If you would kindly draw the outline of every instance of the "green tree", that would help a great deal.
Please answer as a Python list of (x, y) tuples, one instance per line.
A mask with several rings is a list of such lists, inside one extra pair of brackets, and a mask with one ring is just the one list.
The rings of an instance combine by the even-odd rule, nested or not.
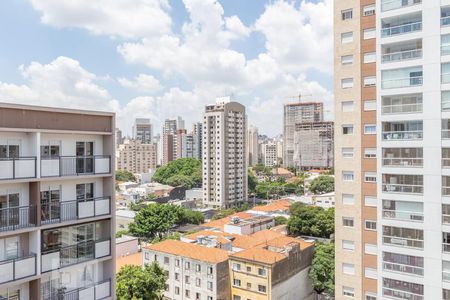
[(334, 191), (334, 177), (325, 175), (321, 175), (313, 180), (309, 188), (310, 191), (315, 194), (321, 194), (328, 193)]
[(128, 231), (126, 230), (118, 230), (115, 235), (116, 238), (119, 238), (123, 236), (123, 235), (127, 235), (128, 233)]
[(116, 172), (115, 177), (116, 181), (121, 181), (126, 182), (128, 181), (137, 182), (137, 180), (136, 178), (131, 172), (127, 171), (120, 170), (116, 170)]
[(323, 243), (316, 245), (315, 252), (311, 268), (309, 272), (309, 276), (313, 283), (313, 287), (315, 291), (319, 294), (326, 293), (334, 296), (335, 280), (335, 247), (334, 243)]
[(158, 300), (163, 299), (163, 292), (166, 286), (167, 276), (163, 269), (155, 261), (153, 263), (142, 268), (139, 266), (127, 265), (121, 268), (116, 277), (116, 295), (119, 300)]
[(219, 208), (215, 213), (213, 217), (212, 216), (212, 220), (215, 220), (224, 218), (235, 213), (235, 210), (233, 209), (225, 209)]
[(154, 244), (156, 244), (165, 240), (180, 240), (181, 236), (182, 235), (178, 232), (175, 232), (171, 234), (166, 236), (161, 239), (157, 237), (153, 239), (151, 243)]
[(257, 184), (257, 180), (253, 172), (249, 168), (248, 175), (248, 188), (250, 193), (254, 193)]
[(181, 217), (181, 220), (177, 223), (182, 224), (194, 224), (199, 225), (203, 223), (204, 223), (205, 219), (203, 214), (201, 212), (197, 211), (189, 210), (190, 209), (185, 209)]
[(308, 206), (301, 203), (294, 203), (290, 209), (290, 217), (287, 223), (287, 228), (290, 235), (302, 235), (326, 238), (329, 238), (334, 232), (334, 209), (325, 210), (320, 207)]
[(275, 220), (275, 226), (282, 225), (286, 224), (288, 220), (286, 220), (288, 219), (282, 216), (276, 216), (274, 222)]
[(272, 169), (263, 165), (264, 164), (258, 164), (253, 167), (253, 170), (256, 174), (269, 176), (272, 175)]
[(183, 207), (167, 204), (150, 204), (137, 212), (133, 222), (129, 226), (129, 232), (134, 236), (147, 240), (151, 240), (157, 236), (161, 239), (166, 235), (170, 228), (181, 221), (184, 213)]
[(153, 181), (174, 186), (185, 186), (186, 188), (190, 188), (200, 186), (202, 182), (201, 161), (197, 159), (189, 158), (184, 158), (169, 162), (167, 165), (158, 168), (153, 177), (152, 176)]

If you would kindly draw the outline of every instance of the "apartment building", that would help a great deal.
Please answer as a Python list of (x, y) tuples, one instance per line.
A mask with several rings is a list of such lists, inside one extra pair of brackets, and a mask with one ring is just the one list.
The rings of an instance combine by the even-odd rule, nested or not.
[(125, 140), (123, 144), (119, 145), (119, 146), (116, 152), (116, 169), (119, 170), (128, 171), (135, 174), (147, 173), (149, 169), (155, 169), (157, 165), (157, 144), (147, 144), (143, 143), (139, 140), (131, 139), (133, 140)]
[(270, 167), (271, 168), (278, 165), (279, 160), (278, 159), (278, 148), (279, 148), (277, 143), (272, 141), (269, 141), (262, 144), (261, 145), (261, 152), (262, 162), (266, 167)]
[[(375, 4), (382, 1), (368, 0), (334, 0), (334, 20), (335, 124), (335, 156), (336, 192), (335, 197), (336, 215), (336, 285), (335, 289), (336, 299), (362, 299), (366, 300), (383, 299), (377, 293), (377, 192), (376, 105), (376, 9)], [(406, 2), (404, 1), (388, 0), (387, 2)]]
[(294, 165), (300, 170), (323, 169), (328, 169), (334, 166), (334, 122), (309, 122), (307, 123), (297, 123), (295, 127), (294, 144)]
[(309, 300), (313, 299), (313, 292), (311, 283), (308, 277), (309, 268), (312, 261), (314, 250), (313, 244), (298, 239), (281, 236), (266, 241), (256, 246), (230, 255), (229, 264), (232, 300), (238, 300), (255, 299), (262, 300), (264, 299)]
[(258, 162), (259, 158), (258, 135), (259, 136), (258, 132), (258, 128), (255, 126), (250, 126), (248, 130), (248, 141), (247, 145), (248, 165), (250, 166), (254, 166), (259, 163)]
[(118, 145), (122, 144), (124, 140), (122, 132), (119, 128), (116, 128), (116, 137), (115, 144), (117, 148), (118, 146)]
[(0, 298), (28, 300), (49, 299), (113, 299), (115, 264), (114, 231), (114, 163), (115, 117), (113, 113), (96, 112), (10, 104), (1, 103), (0, 109)]
[(221, 300), (230, 299), (230, 294), (228, 264), (228, 251), (213, 247), (207, 247), (175, 240), (168, 240), (143, 248), (144, 255), (143, 264), (149, 264), (155, 261), (168, 273), (167, 287), (164, 293), (165, 297), (172, 300), (183, 299), (208, 300)]
[(132, 128), (133, 138), (133, 139), (140, 140), (143, 144), (147, 144), (152, 143), (153, 137), (153, 127), (149, 118), (136, 118)]
[(206, 206), (215, 208), (224, 207), (230, 207), (241, 204), (247, 200), (247, 173), (246, 142), (247, 119), (244, 106), (237, 102), (234, 102), (228, 97), (217, 99), (216, 104), (206, 106), (204, 115), (203, 132), (203, 193), (204, 191), (203, 204)]
[(193, 129), (192, 133), (194, 141), (193, 142), (193, 153), (194, 151), (193, 157), (195, 158), (202, 159), (202, 152), (203, 146), (202, 148), (203, 136), (203, 124), (200, 122), (198, 122), (193, 124)]
[(316, 122), (323, 121), (323, 103), (319, 102), (309, 102), (303, 103), (300, 102), (296, 103), (284, 104), (283, 127), (283, 166), (288, 167), (294, 166), (294, 146), (295, 124), (299, 123), (308, 122)]

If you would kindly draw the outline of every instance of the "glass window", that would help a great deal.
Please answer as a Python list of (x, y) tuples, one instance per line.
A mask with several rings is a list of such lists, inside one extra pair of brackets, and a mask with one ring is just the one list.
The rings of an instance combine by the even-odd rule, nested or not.
[(353, 156), (353, 152), (354, 154), (353, 148), (342, 148), (342, 156), (345, 158), (352, 158)]
[(342, 243), (342, 248), (346, 250), (351, 250), (352, 252), (355, 248), (354, 241), (347, 240), (343, 240)]
[(353, 125), (342, 125), (343, 130), (343, 134), (346, 135), (353, 134)]
[(353, 87), (353, 78), (345, 78), (341, 80), (341, 88), (344, 89), (348, 89)]
[(342, 112), (350, 112), (354, 111), (354, 102), (352, 101), (345, 101), (343, 102), (342, 103)]
[(372, 5), (367, 5), (363, 7), (363, 15), (366, 16), (371, 16), (375, 14), (375, 4), (370, 4)]
[(364, 151), (364, 158), (376, 158), (376, 148), (365, 148)]
[(364, 87), (372, 87), (376, 86), (376, 77), (374, 76), (366, 76), (363, 81), (364, 83)]
[(350, 43), (353, 42), (353, 32), (346, 32), (341, 34), (341, 42), (342, 44), (346, 43)]
[(354, 227), (354, 218), (350, 217), (342, 217), (342, 222), (343, 226), (348, 227)]
[(344, 65), (348, 65), (353, 64), (353, 55), (344, 55), (346, 56), (341, 56), (341, 64)]
[(354, 288), (344, 286), (343, 289), (343, 296), (354, 298), (355, 294), (354, 293)]
[(364, 127), (364, 134), (376, 134), (376, 125), (374, 124), (365, 124)]
[(376, 100), (365, 100), (364, 103), (364, 111), (372, 111), (376, 110)]
[(344, 205), (353, 205), (354, 203), (354, 195), (352, 194), (342, 194), (342, 200)]
[(347, 263), (343, 263), (342, 266), (342, 272), (345, 274), (350, 275), (354, 275), (355, 273), (355, 269), (354, 264)]
[(352, 19), (352, 9), (346, 9), (348, 10), (344, 10), (341, 12), (342, 18), (342, 20)]
[(352, 171), (343, 171), (342, 174), (342, 180), (345, 181), (353, 181), (354, 179), (354, 175)]
[(365, 229), (368, 230), (376, 231), (377, 223), (376, 221), (370, 220), (366, 220), (365, 223)]
[(374, 28), (367, 28), (369, 29), (364, 29), (363, 33), (364, 39), (364, 40), (376, 38), (376, 29)]

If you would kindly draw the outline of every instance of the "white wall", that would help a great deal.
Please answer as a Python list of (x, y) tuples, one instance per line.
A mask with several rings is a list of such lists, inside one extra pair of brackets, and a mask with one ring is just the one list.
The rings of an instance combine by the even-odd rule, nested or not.
[(313, 294), (312, 283), (308, 276), (309, 268), (307, 268), (286, 280), (272, 287), (272, 299), (283, 300), (308, 300), (313, 299)]

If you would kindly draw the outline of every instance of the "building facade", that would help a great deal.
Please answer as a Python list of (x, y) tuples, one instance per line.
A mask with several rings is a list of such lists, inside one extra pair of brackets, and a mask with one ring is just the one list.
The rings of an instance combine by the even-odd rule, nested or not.
[[(336, 193), (335, 197), (336, 213), (336, 285), (335, 289), (336, 299), (358, 299), (371, 300), (384, 298), (377, 294), (377, 194), (376, 183), (377, 179), (376, 122), (376, 14), (375, 3), (381, 1), (367, 0), (334, 0), (334, 20), (335, 124), (335, 178)], [(384, 2), (403, 2), (390, 0)]]
[(318, 122), (323, 121), (323, 103), (318, 102), (314, 102), (302, 103), (298, 103), (284, 104), (283, 127), (283, 165), (286, 167), (290, 167), (294, 166), (294, 146), (295, 126), (297, 123), (310, 122)]
[(192, 133), (194, 141), (193, 143), (194, 157), (201, 160), (202, 158), (202, 152), (203, 146), (202, 148), (203, 136), (203, 126), (201, 122), (198, 122), (193, 124), (193, 131)]
[(261, 152), (262, 162), (266, 167), (270, 167), (271, 168), (278, 165), (278, 148), (279, 148), (277, 143), (272, 141), (268, 141), (262, 144), (261, 145)]
[(145, 144), (138, 140), (126, 140), (123, 144), (119, 146), (116, 152), (116, 169), (126, 171), (137, 174), (146, 173), (151, 169), (155, 169), (157, 165), (157, 144)]
[(132, 128), (133, 134), (133, 139), (138, 140), (140, 140), (143, 144), (147, 144), (152, 143), (153, 137), (153, 127), (150, 121), (150, 119), (146, 118), (136, 118)]
[(115, 115), (108, 113), (6, 104), (0, 104), (0, 264), (0, 299), (56, 299), (65, 298), (94, 299), (93, 295), (112, 300), (114, 288), (115, 261), (114, 234), (114, 183)]
[(246, 146), (246, 137), (247, 119), (244, 106), (236, 102), (232, 102), (229, 98), (219, 98), (216, 104), (206, 106), (204, 115), (203, 132), (203, 190), (204, 194), (203, 201), (204, 205), (210, 207), (230, 207), (241, 204), (247, 200), (247, 169)]
[(300, 170), (323, 169), (328, 169), (334, 166), (334, 122), (314, 122), (312, 123), (297, 123), (295, 127), (294, 142), (294, 166)]
[(258, 136), (258, 128), (254, 126), (250, 126), (248, 130), (248, 141), (247, 145), (248, 165), (250, 166), (254, 166), (259, 163), (258, 162), (259, 157)]

